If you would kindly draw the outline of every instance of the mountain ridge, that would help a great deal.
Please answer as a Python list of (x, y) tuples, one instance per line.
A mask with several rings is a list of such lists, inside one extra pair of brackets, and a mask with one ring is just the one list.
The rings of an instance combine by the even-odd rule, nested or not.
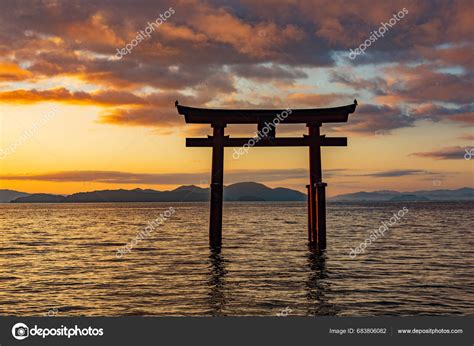
[(387, 191), (371, 191), (373, 192), (362, 191), (353, 193), (337, 195), (328, 200), (335, 201), (376, 201), (380, 202), (387, 201), (455, 201), (474, 200), (474, 188), (463, 187), (463, 188), (451, 190), (447, 189), (431, 190), (422, 190), (409, 192)]
[[(134, 189), (130, 190), (121, 189), (115, 190), (104, 190), (76, 193), (66, 196), (50, 194), (33, 194), (17, 198), (11, 201), (11, 203), (74, 203), (101, 202), (188, 202), (209, 201), (210, 192), (210, 188), (203, 188), (193, 185), (187, 185), (168, 191)], [(298, 191), (284, 188), (277, 188), (273, 189), (259, 183), (251, 182), (246, 182), (228, 185), (224, 187), (224, 201), (306, 201), (306, 195)]]
[[(130, 190), (123, 189), (80, 192), (69, 195), (46, 194), (40, 193), (30, 194), (23, 192), (6, 189), (0, 191), (0, 203), (58, 203), (99, 202), (148, 202), (161, 201), (165, 202), (196, 201), (209, 201), (210, 188), (203, 188), (193, 185), (184, 185), (173, 190), (165, 191), (137, 188)], [(401, 192), (390, 190), (370, 191), (361, 191), (353, 193), (337, 195), (328, 199), (328, 201), (340, 202), (361, 201), (377, 202), (404, 201), (465, 201), (474, 200), (474, 188), (463, 187), (459, 189), (422, 190), (410, 192)], [(306, 195), (298, 191), (282, 187), (270, 188), (263, 184), (252, 182), (243, 182), (224, 186), (224, 201), (306, 201)]]
[(30, 195), (27, 193), (21, 192), (13, 190), (7, 189), (2, 189), (4, 190), (0, 190), (0, 203), (8, 203), (13, 200), (19, 197), (24, 197)]

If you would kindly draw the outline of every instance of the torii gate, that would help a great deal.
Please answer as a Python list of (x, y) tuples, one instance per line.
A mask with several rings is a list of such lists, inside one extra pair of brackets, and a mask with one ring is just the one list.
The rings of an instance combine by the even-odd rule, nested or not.
[(320, 134), (320, 128), (323, 123), (330, 123), (347, 122), (349, 114), (354, 113), (358, 102), (355, 99), (353, 104), (339, 107), (327, 108), (281, 110), (273, 109), (210, 109), (190, 107), (179, 105), (178, 101), (174, 102), (179, 114), (184, 115), (186, 123), (199, 124), (210, 124), (213, 129), (213, 135), (206, 138), (186, 138), (186, 147), (212, 147), (212, 161), (209, 238), (211, 248), (220, 248), (222, 243), (223, 172), (224, 147), (242, 147), (254, 138), (230, 138), (224, 135), (224, 129), (227, 124), (257, 124), (259, 131), (268, 125), (280, 114), (286, 111), (287, 115), (284, 119), (278, 118), (280, 123), (288, 124), (303, 123), (309, 128), (308, 134), (301, 137), (275, 137), (275, 126), (258, 141), (254, 141), (256, 147), (305, 146), (309, 147), (309, 161), (310, 183), (307, 187), (308, 201), (308, 241), (321, 249), (326, 249), (326, 212), (325, 191), (326, 183), (322, 182), (321, 146), (347, 146), (347, 137), (328, 137)]

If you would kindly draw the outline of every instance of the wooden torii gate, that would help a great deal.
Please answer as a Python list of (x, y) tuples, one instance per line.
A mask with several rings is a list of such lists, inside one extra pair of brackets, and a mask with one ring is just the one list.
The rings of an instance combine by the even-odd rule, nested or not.
[[(308, 241), (321, 249), (326, 249), (326, 212), (325, 191), (326, 183), (322, 182), (321, 146), (347, 146), (347, 137), (328, 137), (320, 134), (320, 128), (323, 123), (330, 123), (347, 122), (349, 114), (354, 113), (358, 102), (355, 99), (353, 104), (339, 107), (327, 108), (281, 110), (273, 109), (212, 109), (188, 107), (175, 102), (179, 114), (184, 115), (186, 123), (197, 124), (210, 124), (213, 129), (213, 135), (206, 138), (186, 138), (186, 147), (212, 147), (212, 161), (209, 239), (211, 248), (220, 248), (222, 243), (223, 170), (224, 152), (224, 147), (241, 147), (253, 140), (256, 147), (304, 146), (309, 147), (309, 168), (310, 182), (307, 186), (308, 202)], [(278, 123), (289, 124), (304, 123), (308, 128), (308, 134), (301, 137), (276, 137), (275, 125), (261, 138), (257, 141), (253, 138), (232, 138), (224, 135), (224, 130), (227, 124), (257, 124), (259, 133), (277, 118), (281, 121)], [(286, 112), (287, 116), (283, 118), (276, 116)]]

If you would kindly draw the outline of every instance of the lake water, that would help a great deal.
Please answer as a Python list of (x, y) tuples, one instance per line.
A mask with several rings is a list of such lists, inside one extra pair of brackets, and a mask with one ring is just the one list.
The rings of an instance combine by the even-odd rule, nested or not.
[[(327, 250), (321, 255), (307, 246), (307, 220), (305, 203), (225, 203), (224, 208), (223, 248), (220, 254), (210, 252), (208, 245), (208, 203), (112, 203), (88, 204), (0, 204), (0, 315), (116, 316), (133, 315), (174, 315), (185, 316), (208, 315), (329, 315), (352, 316), (389, 315), (474, 315), (474, 202), (452, 203), (328, 203)], [(366, 248), (365, 253), (352, 258), (349, 253), (404, 206), (408, 211), (399, 220)], [(136, 234), (172, 205), (175, 212), (158, 227), (142, 239), (127, 253), (117, 257), (117, 249), (136, 239)]]

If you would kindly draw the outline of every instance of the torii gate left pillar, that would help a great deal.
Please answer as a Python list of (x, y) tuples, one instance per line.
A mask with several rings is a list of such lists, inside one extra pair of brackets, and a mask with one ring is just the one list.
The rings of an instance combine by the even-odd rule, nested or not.
[(224, 128), (227, 126), (223, 124), (212, 124), (213, 129), (212, 144), (212, 165), (211, 182), (210, 186), (211, 190), (210, 199), (210, 215), (209, 236), (210, 246), (214, 248), (220, 248), (222, 244), (222, 222), (223, 190), (223, 175), (224, 169), (223, 165), (224, 157)]

